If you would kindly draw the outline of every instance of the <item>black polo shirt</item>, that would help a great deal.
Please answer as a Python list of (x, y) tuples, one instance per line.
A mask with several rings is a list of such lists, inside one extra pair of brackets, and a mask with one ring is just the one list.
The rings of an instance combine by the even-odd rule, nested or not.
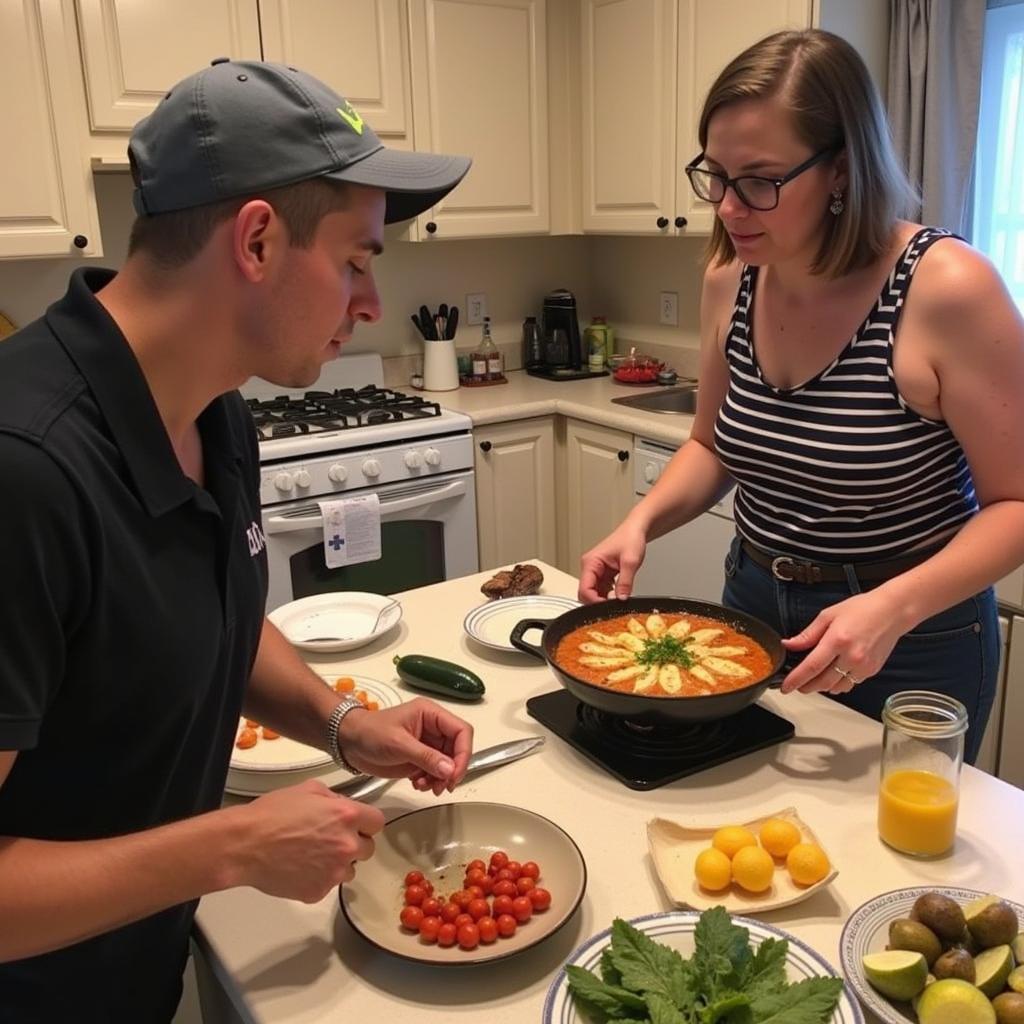
[[(20, 751), (0, 791), (0, 835), (66, 840), (102, 838), (142, 830), (216, 808), (220, 803), (243, 695), (258, 645), (266, 595), (266, 559), (260, 527), (258, 452), (251, 417), (237, 392), (217, 398), (200, 417), (206, 483), (200, 488), (182, 472), (140, 367), (120, 330), (93, 295), (114, 276), (106, 270), (77, 270), (66, 295), (37, 320), (0, 345), (0, 573), (0, 750)], [(0, 1023), (23, 1024), (64, 1021), (134, 1024), (169, 1020), (180, 996), (180, 979), (194, 907), (190, 903), (62, 950), (0, 966)]]

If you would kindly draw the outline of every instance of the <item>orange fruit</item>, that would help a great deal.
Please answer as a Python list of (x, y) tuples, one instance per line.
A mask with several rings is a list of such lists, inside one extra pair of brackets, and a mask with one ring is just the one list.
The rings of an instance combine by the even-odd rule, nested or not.
[(753, 893), (765, 892), (771, 886), (775, 868), (775, 864), (770, 854), (757, 845), (740, 848), (732, 860), (732, 879), (744, 889)]
[(798, 828), (790, 822), (777, 818), (771, 818), (764, 822), (759, 831), (759, 836), (762, 847), (774, 857), (781, 858), (786, 857), (790, 850), (801, 841), (801, 834)]
[(712, 840), (712, 846), (722, 852), (728, 857), (732, 859), (740, 849), (750, 846), (757, 846), (757, 840), (753, 833), (741, 826), (727, 826), (716, 830)]
[(812, 885), (827, 876), (831, 868), (830, 862), (822, 849), (814, 843), (799, 843), (789, 851), (786, 861), (787, 868), (793, 881), (802, 885)]
[(695, 863), (695, 877), (702, 888), (712, 891), (718, 891), (727, 887), (731, 879), (731, 861), (721, 850), (711, 847), (702, 851), (697, 857)]

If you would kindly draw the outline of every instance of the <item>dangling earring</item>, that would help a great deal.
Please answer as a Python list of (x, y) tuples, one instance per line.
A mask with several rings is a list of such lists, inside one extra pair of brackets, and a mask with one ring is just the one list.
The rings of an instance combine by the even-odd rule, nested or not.
[(832, 201), (829, 206), (830, 212), (835, 216), (839, 216), (845, 209), (842, 192), (838, 188), (832, 191)]

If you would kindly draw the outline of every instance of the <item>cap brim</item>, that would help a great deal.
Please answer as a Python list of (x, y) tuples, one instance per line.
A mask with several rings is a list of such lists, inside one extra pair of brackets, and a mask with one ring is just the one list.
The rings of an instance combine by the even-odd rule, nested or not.
[(344, 169), (331, 172), (324, 176), (332, 179), (386, 190), (385, 223), (392, 223), (410, 219), (429, 209), (446, 196), (463, 179), (471, 164), (471, 159), (464, 157), (412, 152), (382, 148)]

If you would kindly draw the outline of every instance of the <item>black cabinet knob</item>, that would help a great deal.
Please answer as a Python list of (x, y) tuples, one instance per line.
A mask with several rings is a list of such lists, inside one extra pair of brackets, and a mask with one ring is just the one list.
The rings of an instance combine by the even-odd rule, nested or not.
[(625, 450), (621, 450), (617, 453), (617, 457), (619, 461), (624, 463), (629, 460), (630, 456), (629, 451)]
[(88, 238), (85, 236), (80, 234), (73, 237), (73, 242), (74, 246), (79, 249), (85, 249), (88, 245)]
[(426, 224), (426, 231), (430, 234), (436, 233), (437, 229), (437, 224), (432, 221)]
[(677, 216), (674, 221), (675, 228), (681, 229), (686, 227), (688, 222), (686, 217), (681, 216)]
[(486, 453), (490, 451), (492, 447), (492, 443), (489, 441), (482, 441), (479, 445), (481, 451)]
[(662, 216), (657, 219), (657, 226), (659, 229), (663, 229), (667, 227), (669, 223), (669, 221), (667, 217)]

